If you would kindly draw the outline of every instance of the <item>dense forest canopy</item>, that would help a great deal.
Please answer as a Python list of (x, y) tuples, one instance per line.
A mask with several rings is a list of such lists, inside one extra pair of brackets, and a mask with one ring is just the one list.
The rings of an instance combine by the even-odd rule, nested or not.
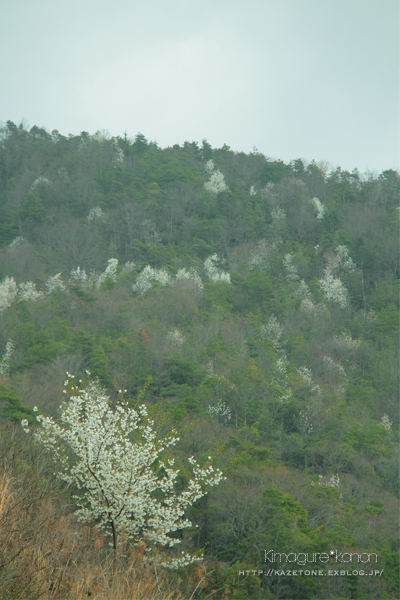
[[(182, 546), (190, 551), (202, 548), (213, 573), (195, 593), (197, 598), (398, 598), (397, 498), (398, 488), (398, 338), (399, 278), (398, 241), (400, 176), (392, 170), (366, 175), (297, 159), (288, 164), (266, 157), (255, 149), (249, 154), (192, 142), (162, 149), (139, 133), (134, 140), (84, 132), (66, 137), (37, 127), (28, 130), (9, 121), (0, 131), (0, 384), (4, 456), (8, 456), (7, 438), (21, 448), (25, 471), (34, 472), (36, 450), (26, 448), (19, 423), (23, 418), (35, 427), (34, 405), (56, 418), (66, 370), (82, 378), (88, 369), (114, 399), (123, 385), (132, 403), (151, 375), (144, 399), (162, 432), (174, 427), (180, 432), (181, 487), (186, 485), (185, 457), (193, 455), (201, 462), (210, 453), (227, 479), (194, 505), (187, 516), (199, 526), (183, 533)], [(264, 551), (282, 552), (330, 552), (377, 553), (382, 576), (377, 577), (238, 577), (240, 570), (265, 568)], [(14, 465), (13, 477), (22, 477)]]

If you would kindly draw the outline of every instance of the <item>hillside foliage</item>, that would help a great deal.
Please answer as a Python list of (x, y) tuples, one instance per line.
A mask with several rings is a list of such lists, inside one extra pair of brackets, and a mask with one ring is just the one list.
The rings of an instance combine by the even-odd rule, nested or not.
[[(73, 515), (75, 490), (56, 485), (50, 470), (39, 476), (38, 462), (50, 460), (39, 451), (32, 436), (28, 452), (21, 431), (21, 419), (34, 431), (37, 426), (34, 405), (51, 418), (58, 419), (66, 371), (84, 379), (87, 369), (115, 404), (122, 387), (128, 407), (136, 408), (138, 395), (151, 376), (143, 401), (161, 436), (177, 429), (176, 463), (180, 470), (174, 484), (180, 493), (191, 479), (184, 462), (192, 455), (202, 466), (210, 457), (227, 478), (201, 498), (185, 514), (193, 526), (175, 532), (185, 553), (204, 552), (204, 562), (179, 573), (182, 598), (353, 598), (398, 598), (398, 343), (399, 276), (398, 243), (400, 177), (395, 171), (364, 175), (297, 159), (288, 164), (270, 159), (257, 151), (247, 154), (191, 142), (163, 149), (140, 134), (133, 139), (84, 133), (67, 137), (35, 127), (28, 130), (9, 121), (0, 131), (0, 383), (3, 477), (0, 489), (23, 495), (20, 479), (31, 473), (42, 512), (48, 488), (50, 513), (58, 496), (57, 517), (81, 530)], [(381, 577), (294, 577), (239, 575), (242, 570), (265, 569), (264, 551), (286, 552), (332, 552), (377, 553)], [(51, 585), (51, 576), (44, 569), (36, 593), (50, 585), (49, 598), (67, 597), (79, 584)], [(17, 542), (9, 540), (0, 522), (0, 560)], [(178, 595), (178, 579), (171, 580), (161, 593)], [(140, 571), (154, 595), (155, 577)], [(12, 598), (12, 576), (1, 589)], [(30, 535), (36, 535), (32, 518), (27, 514)], [(10, 460), (10, 447), (23, 458)]]

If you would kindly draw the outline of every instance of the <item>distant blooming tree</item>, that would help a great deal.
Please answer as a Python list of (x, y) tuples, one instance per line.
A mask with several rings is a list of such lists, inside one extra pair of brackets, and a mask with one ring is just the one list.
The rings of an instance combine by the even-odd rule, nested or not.
[(335, 249), (335, 253), (330, 252), (325, 255), (326, 262), (326, 266), (324, 270), (323, 277), (318, 281), (326, 299), (330, 302), (334, 302), (338, 304), (343, 308), (347, 307), (349, 303), (348, 293), (347, 289), (341, 280), (337, 275), (345, 275), (353, 272), (357, 267), (349, 255), (348, 247), (341, 245)]
[(47, 178), (43, 176), (39, 176), (32, 184), (30, 190), (33, 191), (34, 191), (40, 187), (45, 187), (51, 185), (51, 181)]
[(14, 278), (12, 277), (6, 277), (0, 284), (0, 314), (6, 309), (10, 306), (17, 296), (18, 288)]
[(225, 423), (231, 420), (231, 410), (220, 398), (216, 405), (209, 405), (207, 411), (209, 415), (217, 419), (220, 423)]
[(340, 305), (341, 308), (346, 308), (348, 305), (348, 293), (347, 289), (339, 278), (335, 278), (331, 270), (325, 268), (323, 278), (319, 280), (320, 287), (323, 292), (326, 299), (331, 302), (334, 302)]
[(181, 348), (181, 347), (185, 341), (185, 337), (178, 329), (174, 329), (174, 330), (168, 332), (166, 336), (166, 340), (168, 345), (173, 349), (177, 350)]
[(314, 197), (311, 201), (315, 208), (317, 212), (317, 218), (318, 220), (322, 220), (324, 216), (325, 211), (325, 207), (321, 201), (318, 198)]
[(175, 287), (182, 287), (191, 293), (197, 296), (201, 295), (204, 289), (204, 286), (200, 277), (196, 270), (193, 268), (188, 269), (182, 268), (177, 273), (175, 277), (174, 284)]
[(136, 279), (136, 283), (132, 287), (133, 291), (143, 294), (152, 288), (154, 282), (156, 282), (163, 287), (168, 286), (172, 286), (185, 289), (190, 293), (196, 296), (200, 296), (204, 289), (204, 286), (199, 275), (194, 268), (187, 269), (183, 268), (178, 270), (175, 277), (169, 275), (165, 269), (156, 269), (148, 265), (143, 270)]
[[(179, 441), (174, 432), (163, 438), (158, 435), (144, 405), (133, 410), (124, 399), (122, 389), (114, 409), (104, 390), (97, 381), (86, 384), (74, 385), (72, 376), (64, 384), (72, 396), (60, 406), (60, 423), (38, 413), (39, 430), (35, 434), (37, 441), (50, 451), (59, 467), (58, 476), (68, 483), (76, 485), (79, 491), (75, 498), (78, 507), (77, 514), (79, 520), (96, 520), (100, 528), (111, 531), (113, 548), (117, 549), (121, 532), (133, 543), (145, 540), (150, 549), (156, 545), (172, 547), (180, 543), (180, 538), (172, 538), (169, 534), (193, 525), (184, 515), (186, 510), (197, 500), (206, 494), (209, 487), (217, 485), (223, 478), (222, 472), (208, 464), (202, 468), (193, 457), (187, 458), (193, 474), (183, 491), (176, 493), (175, 484), (179, 471), (174, 466), (174, 458), (163, 458), (165, 451), (173, 447)], [(175, 567), (191, 564), (196, 557), (183, 552), (180, 557), (164, 564)], [(29, 431), (27, 420), (22, 420), (24, 431)]]
[(222, 282), (231, 283), (230, 274), (219, 269), (217, 265), (220, 260), (217, 254), (214, 254), (206, 259), (204, 263), (204, 269), (208, 277), (215, 283)]
[(284, 210), (278, 207), (274, 207), (271, 211), (271, 215), (272, 219), (274, 222), (279, 221), (284, 221), (286, 218), (286, 214)]
[(297, 369), (298, 372), (301, 376), (304, 381), (307, 385), (311, 385), (312, 383), (312, 373), (310, 369), (304, 366), (301, 367)]
[(335, 250), (335, 253), (331, 253), (326, 255), (327, 267), (329, 270), (335, 272), (340, 271), (343, 273), (351, 273), (356, 269), (356, 265), (349, 255), (349, 252), (347, 247), (343, 245), (339, 245)]
[(128, 261), (127, 264), (126, 262), (122, 268), (122, 274), (128, 274), (132, 272), (135, 268), (135, 263), (132, 261)]
[(205, 169), (208, 174), (210, 174), (214, 171), (215, 167), (215, 164), (213, 160), (208, 160), (205, 165)]
[(34, 302), (42, 298), (46, 295), (41, 291), (36, 289), (36, 285), (32, 282), (24, 282), (19, 285), (18, 294), (19, 299), (27, 301), (32, 301)]
[(158, 243), (161, 241), (161, 237), (156, 228), (155, 224), (150, 220), (144, 220), (142, 223), (143, 236), (145, 240), (146, 243), (152, 242), (153, 243)]
[[(323, 475), (319, 475), (319, 479), (318, 484), (322, 486), (331, 487), (336, 489), (340, 491), (340, 479), (338, 474), (334, 475), (333, 473), (329, 478), (328, 476), (324, 477)], [(313, 483), (312, 481), (312, 485), (316, 485)]]
[(210, 160), (206, 163), (205, 170), (210, 175), (210, 179), (204, 184), (204, 188), (212, 194), (215, 195), (228, 190), (228, 187), (225, 182), (224, 177), (221, 171), (215, 169), (214, 161)]
[(88, 215), (86, 218), (89, 223), (91, 223), (97, 221), (104, 221), (105, 219), (105, 215), (103, 211), (100, 206), (95, 206), (90, 210)]
[(314, 383), (312, 373), (310, 369), (305, 366), (302, 366), (297, 369), (297, 371), (301, 377), (303, 384), (304, 385), (310, 388), (311, 392), (314, 395), (313, 400), (320, 400), (322, 397), (322, 390), (319, 385)]
[(285, 267), (287, 271), (287, 277), (286, 275), (287, 280), (291, 281), (295, 281), (300, 279), (297, 269), (296, 265), (293, 262), (293, 255), (289, 253), (287, 253), (284, 257), (283, 262)]
[(66, 287), (61, 278), (61, 273), (59, 273), (54, 276), (49, 277), (45, 284), (45, 290), (38, 290), (32, 281), (22, 282), (18, 285), (13, 277), (6, 277), (0, 284), (0, 314), (6, 309), (15, 301), (20, 301), (35, 302), (42, 299), (51, 294), (57, 289), (64, 291), (66, 291)]
[(14, 345), (11, 339), (10, 338), (7, 342), (5, 352), (0, 361), (0, 375), (8, 375), (8, 374), (10, 370), (10, 360), (14, 350)]
[(256, 247), (252, 249), (249, 265), (251, 269), (259, 268), (262, 269), (268, 266), (269, 259), (274, 249), (282, 241), (279, 237), (275, 240), (268, 240), (264, 238), (258, 242)]
[(391, 429), (392, 423), (389, 418), (387, 414), (384, 414), (381, 418), (381, 420), (379, 424), (384, 427), (387, 431), (390, 431)]
[(27, 245), (28, 242), (21, 236), (15, 237), (9, 245), (7, 250), (8, 252), (12, 252), (18, 248), (22, 246)]
[(172, 281), (171, 278), (165, 269), (155, 269), (148, 265), (142, 271), (137, 278), (136, 283), (132, 287), (133, 291), (143, 294), (149, 290), (153, 286), (153, 282), (157, 282), (163, 287), (171, 284)]
[(88, 275), (84, 269), (81, 269), (79, 266), (71, 271), (70, 276), (70, 282), (74, 284), (78, 285), (84, 289), (93, 288), (99, 290), (102, 284), (107, 278), (114, 282), (117, 280), (117, 272), (118, 260), (114, 258), (108, 259), (108, 264), (104, 272), (99, 274), (95, 271), (91, 271)]
[(96, 289), (99, 289), (101, 285), (108, 277), (112, 282), (116, 282), (117, 278), (117, 272), (118, 260), (114, 258), (108, 259), (108, 264), (104, 272), (97, 276), (95, 283)]
[(81, 287), (85, 289), (89, 284), (89, 279), (85, 269), (81, 269), (81, 267), (79, 266), (71, 270), (70, 277), (70, 282), (73, 284), (79, 285)]
[(54, 276), (49, 277), (47, 281), (46, 282), (46, 291), (48, 295), (49, 295), (58, 289), (62, 291), (66, 291), (66, 287), (63, 282), (61, 278), (61, 273), (59, 273)]
[(283, 326), (280, 325), (277, 319), (273, 314), (270, 318), (267, 324), (262, 326), (260, 330), (260, 334), (263, 339), (267, 339), (271, 341), (274, 348), (279, 350), (281, 347), (281, 343), (280, 339), (283, 331)]
[(337, 362), (332, 359), (333, 358), (327, 355), (324, 355), (322, 358), (324, 366), (328, 369), (333, 372), (335, 372), (341, 376), (345, 377), (346, 375), (344, 368)]
[(310, 405), (307, 405), (305, 409), (300, 411), (299, 414), (300, 428), (304, 436), (310, 435), (313, 431), (314, 428), (312, 423), (312, 419), (314, 414), (313, 409)]
[(275, 364), (274, 371), (273, 381), (275, 381), (280, 391), (280, 402), (287, 402), (292, 396), (292, 392), (287, 371), (289, 364), (287, 357), (283, 348), (283, 343), (281, 339), (283, 328), (280, 324), (275, 316), (272, 314), (266, 325), (263, 325), (260, 329), (259, 333), (261, 338), (264, 339), (269, 340), (274, 348), (278, 352), (278, 357)]

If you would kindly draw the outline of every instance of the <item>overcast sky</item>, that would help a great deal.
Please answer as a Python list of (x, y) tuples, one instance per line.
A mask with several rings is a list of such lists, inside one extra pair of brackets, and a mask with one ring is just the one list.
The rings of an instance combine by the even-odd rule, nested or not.
[(0, 121), (11, 120), (58, 130), (63, 134), (108, 130), (111, 135), (122, 135), (126, 131), (131, 138), (139, 131), (162, 147), (205, 139), (215, 148), (227, 143), (233, 150), (249, 152), (255, 147), (266, 156), (287, 161), (298, 158), (327, 162), (348, 170), (373, 171), (399, 167), (399, 0), (2, 0), (0, 10)]

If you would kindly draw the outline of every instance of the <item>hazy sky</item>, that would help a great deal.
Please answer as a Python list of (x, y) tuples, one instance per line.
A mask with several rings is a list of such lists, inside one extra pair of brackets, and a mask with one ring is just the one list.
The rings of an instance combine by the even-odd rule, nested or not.
[(267, 156), (287, 161), (301, 157), (307, 160), (325, 161), (342, 168), (378, 171), (399, 167), (399, 0), (1, 0), (0, 5), (0, 121), (11, 120), (58, 130), (65, 135), (84, 131), (108, 130), (111, 135), (121, 135), (126, 131), (131, 138), (139, 131), (162, 147), (206, 138), (213, 147), (228, 144), (234, 150), (249, 152), (255, 146)]

